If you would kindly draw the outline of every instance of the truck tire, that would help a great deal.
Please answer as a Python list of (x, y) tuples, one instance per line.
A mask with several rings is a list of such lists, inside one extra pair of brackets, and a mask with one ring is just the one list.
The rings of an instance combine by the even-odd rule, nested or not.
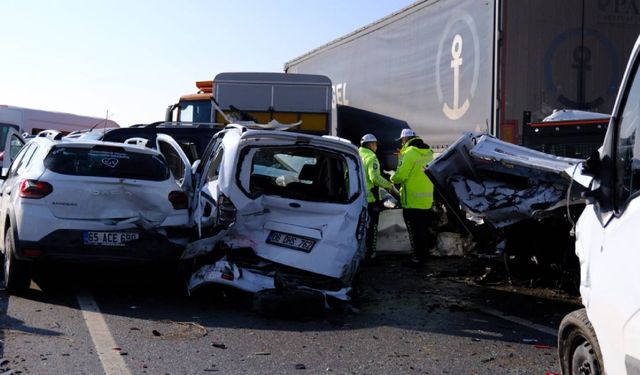
[(575, 311), (565, 316), (560, 325), (558, 340), (558, 350), (562, 373), (565, 375), (597, 375), (604, 374), (604, 370), (602, 356), (594, 329), (586, 314), (585, 308)]
[(258, 314), (273, 318), (286, 319), (307, 319), (319, 316), (324, 312), (325, 306), (325, 299), (323, 294), (316, 291), (305, 289), (289, 290), (271, 289), (267, 289), (255, 293), (253, 301), (253, 308)]
[(4, 285), (8, 293), (13, 294), (19, 293), (29, 289), (31, 280), (31, 264), (28, 262), (16, 259), (15, 254), (15, 242), (13, 230), (10, 226), (5, 235), (5, 251), (3, 263), (4, 277)]

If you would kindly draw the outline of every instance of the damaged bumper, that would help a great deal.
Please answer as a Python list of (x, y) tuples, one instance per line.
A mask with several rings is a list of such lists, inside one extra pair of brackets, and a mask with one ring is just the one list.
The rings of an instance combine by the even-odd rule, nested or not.
[[(217, 285), (229, 287), (252, 293), (256, 293), (264, 290), (276, 288), (278, 286), (276, 280), (278, 277), (277, 273), (272, 269), (265, 271), (247, 267), (240, 266), (233, 262), (224, 258), (212, 264), (206, 264), (193, 273), (188, 284), (188, 289), (191, 294), (202, 286), (211, 285)], [(347, 302), (350, 298), (348, 294), (352, 288), (346, 287), (336, 290), (326, 290), (301, 284), (295, 286), (295, 288), (315, 290), (321, 293), (326, 297), (329, 296)]]

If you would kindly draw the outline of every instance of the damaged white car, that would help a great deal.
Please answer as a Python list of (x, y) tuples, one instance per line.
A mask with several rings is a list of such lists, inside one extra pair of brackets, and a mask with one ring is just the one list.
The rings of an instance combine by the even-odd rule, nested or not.
[(556, 268), (570, 269), (577, 275), (577, 260), (573, 254), (573, 239), (570, 235), (572, 223), (584, 208), (583, 187), (572, 182), (572, 175), (582, 160), (555, 156), (505, 142), (489, 135), (467, 133), (428, 165), (427, 172), (448, 209), (481, 246), (488, 249), (502, 248), (509, 257), (521, 258), (536, 265), (552, 265)]
[[(96, 141), (35, 137), (20, 151), (6, 174), (1, 177), (3, 181), (0, 191), (0, 223), (4, 229), (0, 233), (0, 247), (4, 260), (4, 287), (11, 293), (24, 291), (30, 287), (32, 263), (45, 263), (55, 261), (93, 263), (112, 262), (134, 263), (145, 262), (174, 261), (179, 258), (189, 233), (188, 196), (183, 189), (189, 189), (188, 180), (179, 179), (176, 173), (159, 152), (132, 145)], [(160, 137), (157, 145), (169, 144), (173, 147), (179, 148), (172, 139)]]
[(212, 139), (200, 160), (194, 164), (195, 197), (192, 206), (194, 223), (198, 230), (200, 239), (188, 245), (182, 259), (192, 259), (195, 266), (189, 284), (190, 292), (204, 285), (222, 285), (254, 293), (267, 290), (313, 290), (322, 295), (347, 300), (352, 280), (364, 253), (364, 237), (368, 218), (366, 208), (366, 188), (360, 159), (355, 146), (344, 140), (331, 137), (270, 130), (253, 130), (240, 125), (229, 125)]

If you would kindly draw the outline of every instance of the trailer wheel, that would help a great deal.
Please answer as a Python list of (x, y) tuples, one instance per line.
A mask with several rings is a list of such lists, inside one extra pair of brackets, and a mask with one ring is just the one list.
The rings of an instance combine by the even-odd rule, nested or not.
[(289, 290), (271, 289), (267, 289), (258, 292), (254, 295), (253, 304), (253, 308), (258, 314), (274, 318), (285, 319), (307, 319), (319, 316), (324, 312), (325, 306), (325, 299), (323, 294), (316, 291), (305, 289)]
[(14, 239), (13, 229), (9, 227), (5, 235), (5, 250), (3, 262), (4, 280), (5, 289), (11, 294), (19, 293), (29, 289), (31, 280), (31, 264), (27, 262), (16, 259), (15, 254), (16, 241)]
[(568, 314), (562, 321), (559, 328), (558, 345), (559, 358), (561, 365), (562, 373), (566, 375), (598, 375), (603, 374), (603, 365), (602, 356), (596, 335), (592, 325), (587, 316), (585, 309), (581, 309)]

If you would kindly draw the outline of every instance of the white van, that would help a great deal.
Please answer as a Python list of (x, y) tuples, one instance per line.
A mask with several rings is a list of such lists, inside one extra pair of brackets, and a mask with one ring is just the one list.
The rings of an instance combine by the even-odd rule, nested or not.
[(580, 291), (585, 308), (567, 315), (560, 325), (558, 341), (559, 355), (563, 374), (640, 374), (640, 138), (640, 37), (635, 45), (622, 82), (602, 148), (586, 161), (581, 174), (593, 177), (587, 194), (588, 203), (576, 226), (576, 253), (580, 261)]
[(44, 130), (57, 130), (63, 133), (69, 133), (79, 130), (95, 128), (109, 128), (120, 127), (117, 123), (111, 120), (101, 118), (77, 115), (73, 114), (32, 109), (0, 104), (0, 164), (2, 164), (3, 172), (7, 170), (8, 166), (15, 157), (17, 153), (25, 143), (23, 135), (35, 135)]
[(35, 135), (44, 130), (57, 130), (65, 133), (69, 133), (78, 130), (88, 129), (96, 127), (104, 128), (105, 127), (109, 128), (120, 127), (116, 122), (107, 119), (73, 114), (32, 109), (6, 105), (0, 105), (0, 124), (6, 124), (18, 126), (18, 131), (22, 134), (26, 133), (31, 135)]

